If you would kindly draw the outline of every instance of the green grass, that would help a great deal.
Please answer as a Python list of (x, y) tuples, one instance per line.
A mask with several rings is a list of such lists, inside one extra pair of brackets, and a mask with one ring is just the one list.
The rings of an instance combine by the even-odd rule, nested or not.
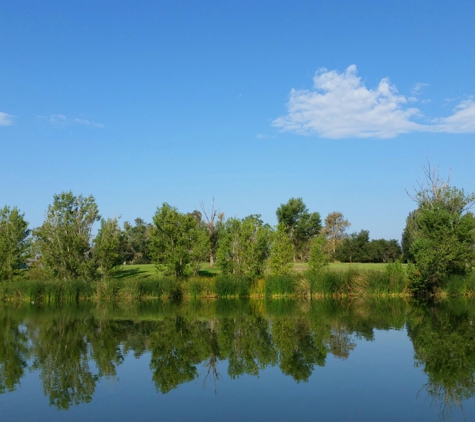
[[(362, 270), (381, 270), (379, 271), (385, 270), (388, 264), (384, 263), (349, 263), (335, 262), (329, 264), (328, 269), (331, 271), (348, 271), (349, 269)], [(308, 263), (294, 263), (293, 270), (297, 272), (305, 272), (308, 268)], [(404, 269), (407, 264), (403, 264)]]
[[(138, 279), (136, 278), (155, 277), (160, 276), (155, 265), (153, 264), (140, 264), (136, 265), (127, 265), (121, 266), (114, 271), (113, 277), (117, 279), (132, 279), (130, 278)], [(210, 269), (209, 263), (203, 263), (197, 274), (201, 277), (213, 277), (218, 275), (221, 273), (220, 270), (215, 267)]]
[[(150, 277), (155, 277), (159, 276), (156, 268), (154, 264), (140, 264), (138, 265), (127, 265), (119, 267), (114, 274), (114, 278), (123, 279)], [(329, 270), (334, 271), (347, 271), (350, 269), (365, 270), (385, 270), (387, 264), (381, 263), (345, 263), (338, 262), (329, 264)], [(214, 277), (221, 274), (221, 272), (217, 267), (211, 268), (207, 262), (202, 264), (198, 274), (201, 277)], [(308, 268), (308, 263), (294, 263), (293, 270), (298, 273), (304, 273)], [(403, 264), (404, 269), (407, 264)]]

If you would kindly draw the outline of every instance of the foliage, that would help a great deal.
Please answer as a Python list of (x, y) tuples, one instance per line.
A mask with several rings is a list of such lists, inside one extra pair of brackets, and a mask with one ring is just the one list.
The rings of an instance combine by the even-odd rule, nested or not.
[(308, 266), (311, 271), (317, 272), (328, 265), (331, 257), (327, 254), (325, 246), (326, 242), (324, 237), (320, 236), (314, 239), (310, 251), (308, 263)]
[(271, 228), (263, 223), (259, 215), (251, 215), (241, 220), (236, 218), (231, 218), (226, 221), (219, 244), (217, 252), (218, 259), (217, 264), (224, 274), (231, 274), (253, 278), (261, 276), (264, 272), (266, 260), (269, 257), (271, 237)]
[(298, 257), (301, 261), (305, 259), (308, 252), (309, 241), (319, 233), (321, 229), (321, 218), (318, 212), (310, 213), (302, 198), (292, 198), (285, 204), (281, 204), (276, 212), (278, 223), (283, 225), (284, 229), (290, 237), (294, 247), (294, 262)]
[(123, 260), (133, 264), (147, 264), (151, 262), (150, 257), (150, 252), (149, 248), (150, 242), (150, 233), (151, 225), (146, 223), (140, 218), (136, 218), (133, 225), (125, 221), (123, 230), (124, 234), (122, 243), (121, 244), (121, 253)]
[(276, 231), (273, 233), (272, 240), (272, 244), (269, 257), (269, 264), (270, 270), (273, 275), (286, 275), (291, 273), (293, 265), (293, 246), (291, 241), (282, 224), (279, 224)]
[(299, 280), (295, 275), (284, 274), (286, 275), (273, 275), (266, 278), (265, 283), (265, 291), (266, 295), (270, 296), (277, 295), (275, 296), (294, 295), (296, 292), (296, 286)]
[(417, 222), (418, 210), (413, 210), (415, 211), (411, 211), (406, 219), (406, 225), (402, 234), (401, 246), (404, 260), (407, 262), (414, 262), (414, 257), (410, 250), (410, 248), (415, 239), (415, 235), (417, 231), (418, 227), (417, 226)]
[(151, 240), (150, 249), (153, 262), (157, 264), (160, 269), (164, 269), (166, 274), (170, 274), (177, 278), (181, 278), (192, 274), (196, 274), (202, 261), (206, 256), (209, 249), (209, 239), (206, 234), (200, 227), (199, 223), (192, 214), (182, 214), (175, 208), (165, 203), (159, 208), (158, 208), (153, 218), (153, 226), (150, 232)]
[(20, 214), (20, 211), (15, 207), (12, 209), (6, 206), (0, 210), (0, 281), (4, 280), (11, 281), (21, 273), (21, 268), (25, 266), (29, 255), (31, 243), (29, 236), (31, 231), (28, 228), (28, 224), (24, 218), (24, 214)]
[(74, 196), (70, 190), (54, 196), (54, 203), (48, 206), (46, 218), (42, 226), (34, 230), (35, 241), (41, 262), (47, 272), (55, 278), (66, 280), (70, 278), (84, 278), (89, 279), (94, 277), (95, 269), (92, 257), (91, 232), (93, 224), (100, 219), (98, 208), (93, 197)]
[(346, 220), (341, 212), (331, 212), (325, 219), (324, 224), (325, 224), (321, 231), (321, 234), (326, 240), (325, 248), (327, 253), (333, 262), (335, 256), (337, 247), (340, 245), (347, 235), (346, 230), (351, 224)]
[(123, 241), (123, 235), (118, 224), (118, 218), (110, 219), (110, 218), (106, 220), (102, 219), (100, 228), (97, 235), (94, 240), (94, 248), (93, 250), (96, 261), (99, 266), (100, 273), (104, 276), (110, 275), (113, 269), (123, 263), (123, 257), (120, 248)]
[(377, 239), (369, 240), (369, 231), (365, 230), (362, 230), (358, 233), (353, 233), (349, 236), (345, 238), (337, 248), (335, 258), (343, 262), (373, 262), (375, 263), (380, 262), (384, 263), (393, 262), (401, 257), (401, 248), (397, 240), (393, 239), (389, 240), (383, 239)]
[(475, 200), (475, 193), (467, 194), (462, 190), (449, 186), (450, 179), (442, 181), (437, 170), (431, 170), (430, 166), (425, 170), (426, 184), (419, 184), (420, 188), (412, 198), (417, 202), (418, 208), (408, 219), (405, 232), (409, 244), (409, 251), (414, 261), (414, 268), (411, 272), (412, 288), (415, 292), (432, 292), (439, 287), (446, 277), (459, 274), (463, 275), (470, 272), (475, 263), (475, 215), (469, 211)]
[(249, 290), (253, 281), (249, 278), (244, 276), (224, 274), (217, 277), (215, 283), (216, 293), (219, 297), (223, 298), (230, 297), (242, 297), (249, 296)]

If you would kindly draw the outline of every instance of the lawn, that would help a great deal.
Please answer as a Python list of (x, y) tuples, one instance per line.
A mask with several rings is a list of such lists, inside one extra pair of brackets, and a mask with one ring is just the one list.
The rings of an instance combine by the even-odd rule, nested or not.
[[(154, 264), (140, 264), (138, 265), (127, 265), (119, 267), (115, 273), (115, 277), (120, 279), (149, 277), (159, 275)], [(384, 270), (387, 264), (381, 263), (344, 263), (338, 262), (329, 264), (329, 269), (333, 271), (345, 271), (351, 268), (363, 270)], [(211, 277), (220, 274), (220, 270), (216, 268), (210, 268), (209, 263), (203, 263), (198, 273), (200, 276), (207, 277)], [(308, 263), (295, 263), (293, 269), (297, 272), (302, 272), (306, 271), (308, 267)]]

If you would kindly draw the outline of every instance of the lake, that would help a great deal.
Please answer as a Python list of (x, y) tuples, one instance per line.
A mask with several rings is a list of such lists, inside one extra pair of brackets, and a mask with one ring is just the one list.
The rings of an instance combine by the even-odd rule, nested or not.
[(475, 303), (466, 300), (419, 304), (395, 299), (391, 300), (342, 301), (329, 300), (304, 302), (280, 300), (260, 301), (244, 300), (177, 303), (153, 302), (131, 305), (49, 305), (27, 304), (0, 306), (0, 412), (2, 421), (28, 420), (33, 421), (148, 421), (153, 420), (176, 421), (428, 421), (441, 420), (454, 421), (475, 419)]

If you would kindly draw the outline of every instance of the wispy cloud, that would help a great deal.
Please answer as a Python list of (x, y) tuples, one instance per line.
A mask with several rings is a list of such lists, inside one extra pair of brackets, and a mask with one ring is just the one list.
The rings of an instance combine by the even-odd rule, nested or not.
[(15, 116), (2, 112), (0, 112), (0, 126), (9, 126), (14, 124), (13, 121), (13, 119)]
[(307, 135), (315, 134), (323, 138), (337, 139), (346, 138), (375, 138), (382, 139), (395, 137), (403, 133), (424, 132), (466, 133), (475, 132), (475, 102), (471, 98), (460, 103), (453, 111), (453, 116), (429, 120), (430, 123), (419, 123), (413, 120), (424, 117), (418, 108), (408, 107), (407, 103), (418, 101), (417, 95), (426, 84), (420, 83), (414, 86), (411, 97), (401, 96), (388, 78), (383, 78), (375, 89), (368, 89), (357, 74), (356, 65), (351, 65), (342, 73), (320, 69), (314, 76), (314, 90), (291, 90), (286, 115), (276, 119), (271, 123), (282, 130)]
[(39, 118), (44, 119), (48, 121), (54, 125), (68, 125), (75, 124), (88, 126), (101, 128), (105, 126), (100, 123), (96, 123), (85, 119), (75, 118), (70, 118), (65, 116), (61, 114), (53, 114), (49, 116), (38, 116)]

